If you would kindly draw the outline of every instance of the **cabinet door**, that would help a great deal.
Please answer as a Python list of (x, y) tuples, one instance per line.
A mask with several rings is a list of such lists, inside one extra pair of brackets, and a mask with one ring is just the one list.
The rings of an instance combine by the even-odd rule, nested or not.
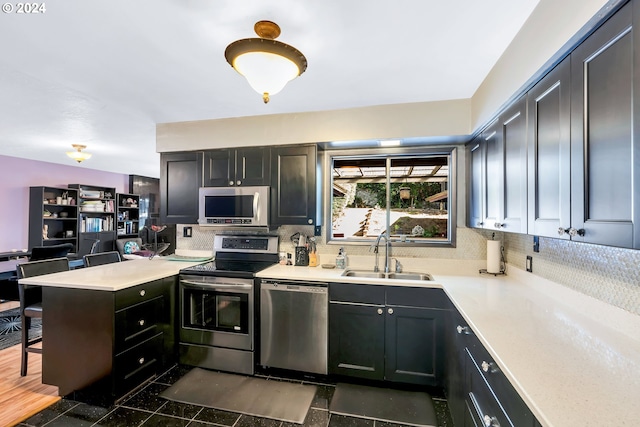
[(305, 146), (275, 147), (271, 149), (272, 168), (271, 191), (271, 216), (270, 223), (275, 226), (284, 225), (313, 225), (316, 221), (316, 145), (306, 145)]
[(271, 177), (270, 174), (271, 167), (270, 158), (270, 149), (261, 147), (252, 147), (250, 148), (243, 148), (237, 149), (236, 156), (236, 185), (248, 186), (269, 185)]
[(485, 209), (483, 221), (483, 228), (492, 229), (499, 229), (503, 219), (504, 201), (503, 197), (504, 191), (503, 148), (502, 132), (500, 132), (500, 122), (496, 119), (482, 134), (483, 143), (484, 168), (483, 172), (484, 194), (483, 204)]
[(526, 97), (522, 97), (507, 109), (500, 117), (500, 121), (504, 152), (502, 157), (503, 183), (503, 202), (501, 214), (501, 226), (505, 231), (527, 233), (527, 136)]
[(382, 380), (384, 376), (384, 306), (341, 303), (331, 302), (329, 306), (329, 373), (369, 379)]
[(222, 186), (231, 186), (235, 185), (235, 150), (231, 149), (222, 149), (218, 150), (213, 150), (204, 152), (204, 158), (203, 171), (204, 175), (203, 180), (203, 186), (219, 187)]
[(395, 306), (386, 306), (385, 345), (385, 379), (398, 382), (437, 386), (442, 386), (444, 367), (444, 330), (445, 310)]
[(568, 234), (558, 234), (559, 228), (570, 228), (570, 190), (570, 133), (571, 129), (570, 116), (570, 61), (568, 57), (558, 65), (527, 93), (529, 138), (528, 145), (528, 203), (529, 207), (528, 228), (530, 234), (568, 239)]
[(572, 127), (571, 138), (572, 174), (571, 227), (577, 230), (584, 230), (584, 236), (578, 235), (572, 238), (581, 241), (632, 248), (640, 248), (640, 206), (638, 189), (640, 184), (640, 99), (636, 92), (640, 89), (640, 74), (634, 37), (640, 26), (633, 30), (640, 16), (640, 11), (634, 11), (639, 5), (635, 2), (629, 2), (571, 53), (572, 103), (571, 112)]
[(477, 137), (471, 143), (469, 153), (470, 158), (469, 162), (470, 166), (470, 196), (469, 219), (469, 226), (473, 228), (482, 228), (484, 224), (484, 204), (483, 161), (484, 157), (483, 152), (483, 146), (481, 143), (481, 137)]
[(170, 224), (196, 224), (198, 217), (198, 190), (202, 183), (202, 153), (196, 152), (187, 152), (183, 153), (161, 153), (160, 197), (161, 201), (160, 217), (163, 223)]

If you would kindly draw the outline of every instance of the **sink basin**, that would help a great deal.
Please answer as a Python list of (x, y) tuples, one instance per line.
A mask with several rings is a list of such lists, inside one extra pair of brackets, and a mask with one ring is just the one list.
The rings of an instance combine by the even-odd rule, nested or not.
[(401, 280), (406, 280), (429, 281), (434, 279), (429, 273), (405, 272), (398, 273), (394, 272), (387, 273), (379, 272), (375, 272), (367, 270), (345, 270), (342, 274), (342, 276), (349, 277), (374, 278), (390, 279)]
[(342, 276), (352, 277), (375, 278), (385, 278), (385, 273), (379, 272), (375, 272), (364, 270), (345, 270), (342, 274)]

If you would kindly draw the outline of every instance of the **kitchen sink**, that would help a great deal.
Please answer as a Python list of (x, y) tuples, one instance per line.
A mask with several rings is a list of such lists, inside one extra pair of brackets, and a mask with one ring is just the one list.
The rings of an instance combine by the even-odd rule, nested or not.
[(426, 273), (410, 272), (399, 272), (401, 273), (393, 272), (387, 273), (379, 272), (375, 272), (367, 270), (345, 270), (342, 274), (342, 276), (349, 277), (374, 278), (402, 280), (430, 281), (434, 279), (430, 274)]

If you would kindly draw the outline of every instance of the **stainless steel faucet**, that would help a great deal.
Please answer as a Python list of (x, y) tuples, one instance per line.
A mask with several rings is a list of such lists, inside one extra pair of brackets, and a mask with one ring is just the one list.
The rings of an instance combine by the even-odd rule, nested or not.
[(376, 242), (374, 246), (375, 260), (374, 272), (379, 272), (378, 260), (379, 246), (380, 239), (384, 237), (385, 241), (385, 263), (384, 272), (389, 274), (390, 246), (390, 240), (385, 231), (381, 233), (377, 238)]

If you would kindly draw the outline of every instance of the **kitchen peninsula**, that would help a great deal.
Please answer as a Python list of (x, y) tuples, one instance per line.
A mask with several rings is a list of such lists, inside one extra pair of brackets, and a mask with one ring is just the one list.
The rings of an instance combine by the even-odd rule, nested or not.
[(194, 262), (176, 262), (157, 258), (133, 260), (29, 278), (20, 279), (21, 283), (43, 286), (43, 357), (43, 383), (58, 386), (60, 396), (83, 390), (109, 401), (123, 396), (175, 361), (175, 334), (177, 283), (179, 269), (198, 264)]

